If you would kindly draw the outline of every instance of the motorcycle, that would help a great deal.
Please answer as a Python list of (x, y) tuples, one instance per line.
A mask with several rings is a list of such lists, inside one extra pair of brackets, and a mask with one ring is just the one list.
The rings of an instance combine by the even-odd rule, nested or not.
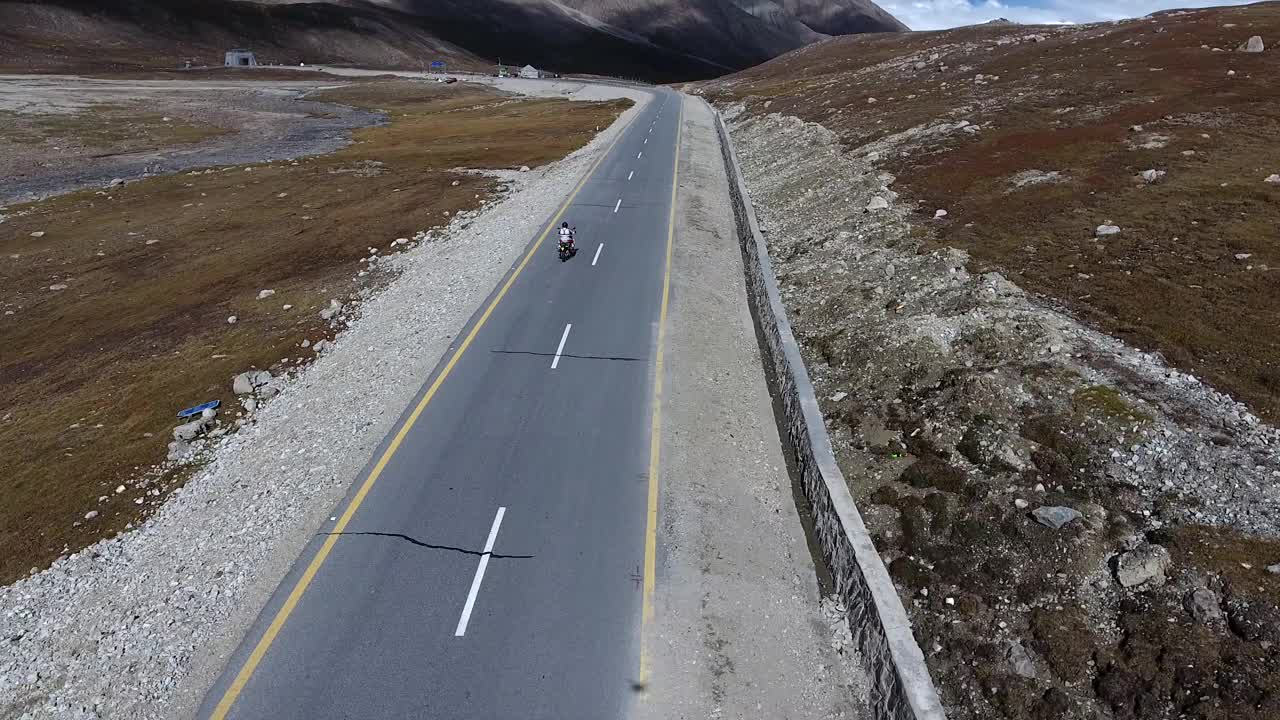
[(573, 239), (576, 234), (576, 227), (572, 229), (571, 235), (565, 236), (560, 236), (558, 243), (558, 251), (559, 259), (563, 262), (576, 255), (577, 250)]

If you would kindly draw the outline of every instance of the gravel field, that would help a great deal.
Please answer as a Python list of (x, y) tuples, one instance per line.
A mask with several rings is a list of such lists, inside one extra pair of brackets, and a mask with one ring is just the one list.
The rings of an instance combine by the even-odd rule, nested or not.
[[(56, 561), (51, 568), (0, 590), (0, 718), (152, 718), (189, 716), (259, 610), (313, 532), (323, 522), (449, 346), (449, 342), (597, 156), (635, 114), (638, 104), (585, 148), (565, 160), (530, 173), (511, 173), (512, 192), (480, 213), (457, 215), (447, 231), (394, 259), (400, 277), (386, 289), (341, 312), (348, 326), (315, 363), (284, 382), (280, 394), (257, 413), (253, 423), (208, 447), (207, 464), (141, 527)], [(512, 82), (499, 87), (534, 94), (590, 99), (629, 97), (643, 104), (649, 93), (569, 84)]]
[(63, 138), (58, 145), (9, 143), (0, 134), (0, 175), (8, 177), (0, 191), (0, 206), (31, 201), (87, 187), (104, 186), (112, 181), (175, 173), (191, 169), (292, 159), (332, 152), (349, 144), (351, 130), (385, 122), (384, 115), (339, 104), (314, 102), (302, 99), (311, 91), (336, 85), (331, 77), (310, 82), (283, 81), (201, 82), (90, 79), (77, 77), (0, 75), (0, 111), (29, 116), (92, 114), (95, 106), (137, 107), (139, 112), (162, 113), (178, 120), (229, 129), (231, 133), (189, 145), (119, 152), (110, 147), (79, 146), (73, 138)]

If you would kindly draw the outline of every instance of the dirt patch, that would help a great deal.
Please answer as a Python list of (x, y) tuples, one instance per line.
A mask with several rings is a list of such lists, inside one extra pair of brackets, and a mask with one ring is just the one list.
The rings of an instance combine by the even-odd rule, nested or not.
[[(0, 543), (8, 550), (0, 560), (0, 581), (8, 582), (55, 557), (122, 530), (154, 506), (183, 478), (175, 473), (139, 482), (141, 471), (163, 460), (178, 409), (220, 399), (224, 419), (237, 416), (230, 378), (251, 366), (279, 373), (312, 358), (315, 343), (330, 337), (338, 326), (318, 315), (333, 299), (348, 302), (388, 276), (372, 269), (371, 248), (385, 256), (391, 243), (448, 221), (450, 214), (477, 207), (500, 183), (482, 176), (450, 171), (456, 167), (507, 168), (544, 165), (583, 145), (622, 111), (626, 103), (572, 103), (554, 100), (515, 101), (489, 90), (386, 81), (333, 90), (323, 100), (385, 110), (391, 124), (357, 132), (353, 146), (310, 160), (222, 168), (157, 178), (10, 208), (0, 228), (0, 307), (0, 479)], [(259, 301), (261, 289), (275, 293)]]
[(115, 154), (159, 149), (167, 146), (194, 143), (223, 134), (225, 130), (214, 126), (173, 118), (135, 106), (100, 105), (75, 114), (33, 115), (0, 111), (0, 118), (6, 126), (2, 141), (24, 145), (40, 145), (56, 152), (86, 150), (109, 150)]

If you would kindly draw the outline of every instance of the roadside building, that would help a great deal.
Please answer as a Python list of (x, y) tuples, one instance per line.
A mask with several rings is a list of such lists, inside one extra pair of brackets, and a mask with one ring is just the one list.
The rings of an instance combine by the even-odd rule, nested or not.
[(244, 49), (233, 49), (226, 52), (224, 64), (228, 67), (254, 67), (258, 66), (256, 56), (252, 51)]
[(531, 65), (526, 65), (520, 70), (519, 75), (522, 78), (529, 78), (536, 79), (542, 77), (542, 73), (538, 69)]

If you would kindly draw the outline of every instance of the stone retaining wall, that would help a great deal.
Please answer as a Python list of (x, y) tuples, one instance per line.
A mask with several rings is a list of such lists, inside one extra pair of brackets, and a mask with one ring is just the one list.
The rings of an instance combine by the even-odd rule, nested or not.
[(870, 682), (872, 710), (880, 720), (945, 720), (945, 714), (899, 596), (869, 536), (833, 454), (823, 417), (792, 331), (772, 271), (766, 241), (762, 237), (725, 123), (717, 111), (716, 122), (741, 244), (752, 311), (765, 345), (766, 362), (777, 389), (785, 423), (783, 438), (793, 453), (804, 492), (812, 508), (816, 535), (833, 574), (837, 593), (845, 601), (855, 642), (861, 651)]

